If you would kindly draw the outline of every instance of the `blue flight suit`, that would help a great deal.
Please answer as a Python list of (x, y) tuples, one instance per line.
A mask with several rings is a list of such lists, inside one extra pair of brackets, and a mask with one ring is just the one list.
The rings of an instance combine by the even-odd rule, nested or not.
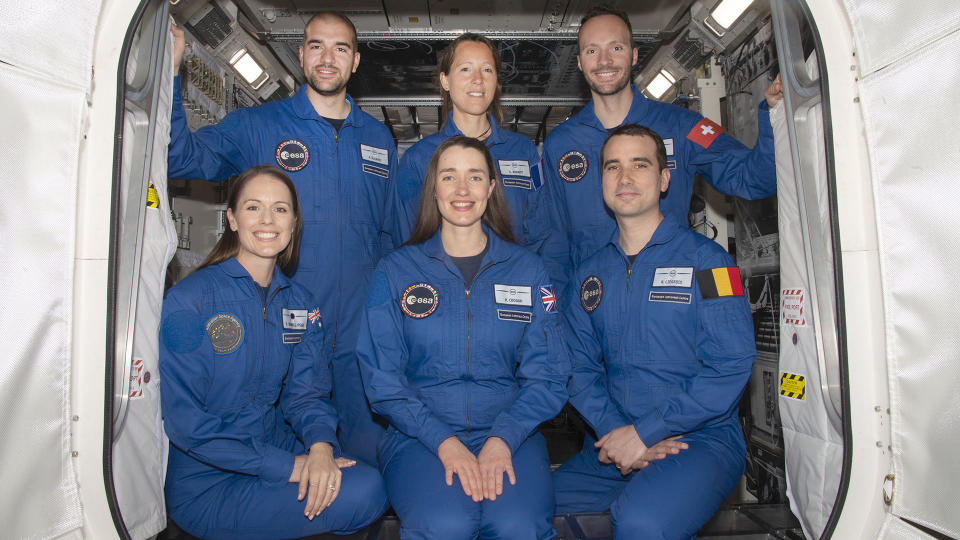
[[(664, 138), (671, 177), (667, 194), (661, 198), (660, 209), (663, 215), (685, 224), (688, 213), (695, 175), (699, 174), (721, 192), (747, 199), (762, 199), (776, 194), (773, 136), (767, 101), (760, 102), (758, 117), (759, 136), (751, 151), (717, 125), (694, 112), (669, 104), (646, 98), (636, 87), (632, 86), (634, 102), (622, 124), (635, 123), (650, 128)], [(568, 244), (569, 254), (554, 250), (545, 257), (560, 253), (569, 257), (552, 263), (567, 268), (567, 276), (589, 256), (603, 245), (616, 225), (615, 218), (602, 200), (600, 150), (609, 132), (597, 118), (592, 100), (579, 112), (552, 130), (544, 142), (543, 154), (547, 188), (555, 205), (553, 220), (559, 223)]]
[[(566, 255), (567, 244), (559, 235), (556, 225), (550, 221), (552, 204), (545, 200), (549, 193), (543, 187), (544, 180), (540, 156), (534, 143), (523, 135), (504, 129), (497, 124), (492, 115), (487, 115), (492, 129), (489, 136), (484, 142), (492, 155), (510, 209), (512, 228), (517, 243), (543, 256), (552, 276), (556, 271), (548, 264)], [(397, 214), (400, 240), (405, 241), (411, 234), (416, 220), (427, 168), (433, 153), (442, 142), (452, 137), (464, 135), (455, 123), (451, 112), (441, 130), (420, 140), (405, 152), (400, 160), (397, 182), (397, 203), (399, 207)], [(557, 271), (566, 271), (566, 267), (557, 267)]]
[(382, 479), (375, 468), (361, 463), (343, 470), (341, 491), (333, 503), (311, 522), (304, 515), (306, 501), (297, 501), (298, 484), (289, 482), (296, 455), (303, 454), (316, 442), (329, 442), (339, 456), (336, 412), (329, 400), (331, 381), (328, 350), (319, 309), (306, 289), (290, 280), (276, 268), (266, 294), (234, 257), (222, 263), (198, 270), (169, 290), (163, 303), (159, 367), (163, 382), (161, 398), (164, 428), (171, 441), (165, 491), (171, 519), (187, 532), (201, 538), (293, 538), (330, 531), (346, 533), (360, 529), (379, 517), (387, 506)]
[(303, 210), (303, 228), (298, 267), (293, 278), (315, 294), (332, 335), (334, 382), (333, 398), (341, 420), (341, 438), (346, 453), (375, 464), (375, 448), (384, 429), (374, 421), (365, 400), (354, 353), (363, 297), (373, 270), (382, 253), (395, 245), (389, 232), (395, 228), (393, 214), (395, 190), (396, 150), (388, 128), (358, 108), (348, 95), (350, 111), (338, 134), (311, 106), (304, 86), (291, 98), (231, 112), (219, 123), (191, 133), (186, 123), (177, 76), (175, 84), (167, 174), (174, 178), (222, 180), (259, 164), (274, 164), (284, 169), (296, 185)]
[[(569, 364), (561, 333), (563, 324), (547, 273), (538, 256), (514, 244), (507, 243), (485, 228), (490, 243), (477, 275), (468, 289), (460, 272), (443, 249), (439, 232), (422, 244), (401, 247), (380, 261), (366, 298), (366, 313), (358, 345), (358, 357), (371, 407), (391, 421), (378, 452), (390, 500), (401, 521), (404, 538), (503, 538), (507, 539), (552, 538), (553, 493), (545, 441), (536, 430), (540, 423), (554, 417), (565, 403)], [(512, 486), (504, 479), (503, 495), (477, 504), (464, 494), (457, 476), (452, 487), (446, 486), (443, 467), (437, 455), (439, 444), (452, 435), (458, 437), (476, 456), (488, 437), (501, 437), (511, 450), (517, 484)]]
[[(600, 464), (592, 435), (587, 436), (582, 450), (554, 473), (558, 513), (610, 510), (617, 539), (689, 538), (707, 521), (735, 487), (744, 470), (745, 444), (737, 416), (739, 398), (750, 376), (756, 355), (751, 314), (731, 258), (719, 245), (666, 217), (631, 265), (618, 243), (618, 231), (607, 237), (607, 243), (584, 262), (575, 274), (577, 290), (570, 291), (566, 314), (573, 336), (569, 340), (573, 370), (569, 388), (571, 401), (599, 438), (616, 428), (632, 424), (647, 447), (678, 434), (690, 447), (623, 477), (613, 464)], [(729, 280), (723, 287), (715, 274)]]

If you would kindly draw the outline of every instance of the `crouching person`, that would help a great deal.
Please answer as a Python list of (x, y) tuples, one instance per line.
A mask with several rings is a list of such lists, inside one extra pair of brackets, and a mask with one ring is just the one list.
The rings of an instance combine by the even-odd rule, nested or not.
[(341, 455), (336, 435), (337, 415), (330, 401), (331, 383), (327, 336), (317, 304), (308, 291), (287, 277), (296, 267), (303, 218), (294, 185), (282, 171), (272, 166), (257, 166), (239, 175), (229, 198), (227, 216), (230, 225), (201, 268), (169, 290), (164, 301), (161, 326), (160, 371), (162, 378), (162, 410), (165, 430), (171, 442), (165, 491), (171, 519), (188, 533), (205, 539), (294, 538), (328, 532), (347, 533), (363, 528), (380, 516), (387, 506), (382, 478), (375, 469)]

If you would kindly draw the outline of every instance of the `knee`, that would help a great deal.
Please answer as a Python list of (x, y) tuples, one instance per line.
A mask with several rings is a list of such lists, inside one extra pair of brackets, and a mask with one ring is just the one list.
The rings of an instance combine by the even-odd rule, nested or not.
[(359, 529), (374, 521), (384, 513), (388, 505), (387, 500), (387, 495), (383, 480), (378, 471), (372, 467), (359, 463), (353, 467), (345, 469), (340, 494), (335, 502), (339, 502), (342, 507), (349, 508), (353, 517), (351, 521), (352, 528)]
[(613, 525), (615, 540), (623, 540), (640, 538), (654, 540), (674, 540), (690, 538), (699, 527), (684, 520), (679, 520), (674, 516), (670, 516), (651, 507), (640, 507), (636, 506), (622, 507), (617, 500), (611, 507), (611, 520)]
[(409, 516), (401, 517), (402, 538), (417, 539), (429, 539), (440, 538), (454, 540), (462, 539), (467, 540), (477, 538), (480, 525), (476, 517), (455, 512), (446, 512), (426, 513), (419, 516)]
[(516, 519), (501, 519), (496, 521), (484, 523), (481, 528), (482, 538), (492, 540), (540, 540), (553, 537), (552, 515), (547, 518), (540, 516), (520, 519), (518, 515)]

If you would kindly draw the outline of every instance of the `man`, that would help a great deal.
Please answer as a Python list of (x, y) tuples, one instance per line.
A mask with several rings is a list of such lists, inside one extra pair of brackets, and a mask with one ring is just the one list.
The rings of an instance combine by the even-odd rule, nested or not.
[[(355, 357), (355, 346), (367, 283), (383, 249), (392, 248), (393, 206), (396, 153), (391, 134), (385, 126), (359, 109), (346, 93), (346, 84), (360, 60), (353, 23), (340, 13), (322, 11), (308, 21), (298, 57), (308, 83), (289, 99), (231, 112), (218, 124), (190, 133), (180, 98), (179, 76), (175, 81), (168, 174), (175, 178), (200, 178), (219, 181), (259, 164), (274, 164), (285, 170), (296, 184), (304, 214), (299, 264), (293, 277), (322, 299), (320, 309), (332, 336), (334, 385), (333, 395), (340, 419), (341, 440), (346, 454), (376, 464), (376, 447), (383, 429), (373, 421), (366, 402)], [(181, 62), (184, 46), (183, 31), (174, 28), (176, 66)]]
[(574, 275), (580, 292), (571, 291), (567, 316), (573, 332), (569, 342), (573, 372), (569, 385), (570, 399), (599, 439), (586, 435), (583, 449), (554, 473), (558, 513), (610, 510), (616, 539), (690, 538), (712, 515), (737, 484), (744, 468), (745, 444), (737, 416), (738, 403), (756, 356), (751, 315), (732, 259), (719, 245), (688, 229), (686, 224), (662, 213), (661, 193), (667, 192), (672, 179), (662, 138), (650, 129), (629, 123), (614, 130), (601, 149), (603, 199), (617, 223), (604, 245), (584, 261)]
[(778, 78), (766, 91), (766, 101), (760, 104), (758, 141), (752, 152), (724, 131), (722, 127), (691, 111), (646, 98), (631, 82), (631, 71), (638, 58), (638, 50), (633, 46), (631, 26), (625, 12), (602, 6), (589, 10), (581, 21), (578, 37), (578, 66), (591, 90), (591, 101), (578, 113), (554, 129), (545, 140), (543, 154), (548, 187), (555, 205), (555, 219), (569, 240), (569, 260), (553, 264), (572, 269), (597, 249), (615, 226), (614, 219), (604, 207), (600, 192), (599, 149), (609, 130), (625, 123), (637, 123), (650, 127), (664, 139), (673, 180), (661, 206), (663, 213), (683, 222), (688, 212), (695, 174), (700, 174), (721, 192), (749, 199), (765, 198), (775, 194), (776, 186), (772, 130), (769, 119), (769, 109), (783, 96)]

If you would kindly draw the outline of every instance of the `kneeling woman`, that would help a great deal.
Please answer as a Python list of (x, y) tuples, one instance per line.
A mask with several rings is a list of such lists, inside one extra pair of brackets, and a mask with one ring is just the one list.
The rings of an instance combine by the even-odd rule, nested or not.
[(557, 414), (565, 401), (569, 363), (560, 337), (561, 322), (554, 293), (540, 258), (513, 243), (509, 214), (490, 154), (483, 142), (459, 135), (441, 143), (429, 162), (415, 229), (407, 243), (381, 261), (369, 287), (358, 351), (366, 392), (373, 409), (391, 421), (378, 453), (391, 502), (400, 519), (404, 538), (468, 539), (473, 538), (537, 539), (552, 538), (553, 497), (545, 442), (536, 426)]
[(165, 490), (171, 519), (188, 533), (203, 538), (293, 538), (330, 531), (344, 533), (360, 529), (377, 518), (387, 507), (382, 479), (376, 470), (338, 456), (337, 415), (329, 399), (331, 375), (320, 314), (308, 291), (286, 277), (296, 267), (302, 220), (294, 184), (281, 170), (271, 166), (259, 166), (240, 174), (229, 198), (227, 216), (230, 225), (202, 267), (168, 291), (163, 305), (160, 358), (164, 428), (171, 442)]

